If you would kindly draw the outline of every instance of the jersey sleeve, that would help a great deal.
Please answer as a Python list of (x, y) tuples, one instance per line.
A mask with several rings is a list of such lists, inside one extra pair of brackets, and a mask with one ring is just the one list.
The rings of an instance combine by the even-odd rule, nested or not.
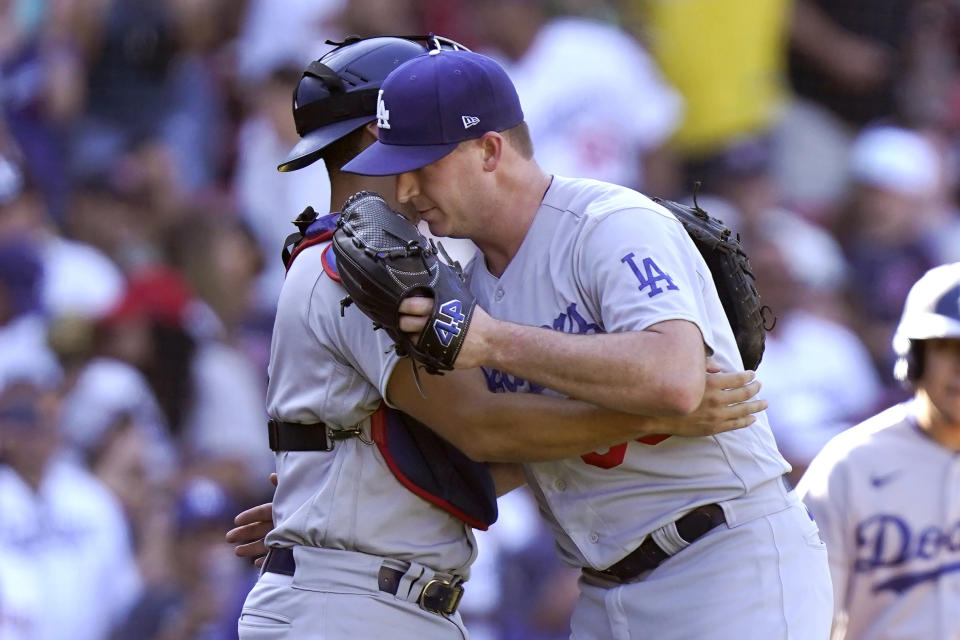
[(849, 480), (844, 466), (837, 463), (828, 445), (811, 463), (798, 484), (797, 493), (808, 509), (820, 529), (821, 537), (827, 546), (828, 558), (834, 596), (834, 626), (842, 625), (846, 617), (845, 605), (853, 558), (848, 530), (848, 506)]
[[(390, 376), (399, 359), (393, 347), (393, 341), (384, 330), (374, 330), (371, 320), (354, 305), (344, 308), (342, 318), (339, 305), (332, 314), (329, 306), (330, 296), (328, 292), (316, 291), (313, 297), (308, 318), (313, 325), (312, 329), (319, 339), (333, 347), (330, 355), (342, 361), (343, 365), (359, 373), (372, 387), (371, 391), (376, 393), (377, 399), (384, 397)], [(340, 287), (340, 285), (323, 277), (317, 287)], [(338, 300), (347, 294), (341, 288)]]
[(575, 254), (575, 267), (586, 297), (594, 305), (606, 332), (641, 331), (658, 322), (677, 319), (691, 321), (699, 328), (708, 347), (712, 347), (701, 271), (706, 269), (701, 256), (680, 223), (666, 212), (642, 208), (629, 208), (600, 216), (587, 228)]

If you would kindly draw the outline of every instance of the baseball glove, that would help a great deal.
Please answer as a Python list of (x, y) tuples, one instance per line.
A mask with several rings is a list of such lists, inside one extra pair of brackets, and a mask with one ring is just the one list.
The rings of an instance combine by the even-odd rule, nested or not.
[(766, 318), (771, 309), (762, 304), (755, 283), (755, 277), (751, 271), (748, 257), (740, 245), (740, 238), (720, 220), (710, 216), (694, 202), (693, 207), (654, 197), (653, 200), (670, 211), (682, 224), (704, 258), (710, 270), (723, 307), (734, 334), (745, 369), (754, 370), (759, 365), (764, 351), (766, 331), (771, 328), (766, 326)]
[[(427, 239), (404, 217), (391, 209), (380, 195), (362, 190), (344, 202), (333, 236), (333, 249), (341, 281), (349, 295), (341, 304), (345, 306), (354, 303), (372, 320), (376, 329), (384, 329), (394, 341), (396, 352), (401, 356), (410, 356), (433, 374), (452, 369), (466, 335), (476, 303), (475, 298), (466, 290), (458, 263), (449, 264), (439, 259), (438, 251), (449, 261), (442, 248)], [(421, 333), (413, 340), (399, 329), (399, 305), (406, 298), (416, 294), (434, 298), (433, 312)]]

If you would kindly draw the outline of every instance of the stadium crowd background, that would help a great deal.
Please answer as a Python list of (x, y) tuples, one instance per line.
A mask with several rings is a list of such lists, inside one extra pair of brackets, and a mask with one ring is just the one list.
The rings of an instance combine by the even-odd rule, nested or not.
[[(213, 639), (236, 637), (235, 619), (257, 572), (222, 540), (236, 511), (268, 499), (273, 458), (267, 446), (263, 402), (272, 316), (282, 278), (280, 247), (294, 217), (309, 203), (322, 209), (330, 197), (322, 162), (290, 175), (274, 169), (297, 139), (290, 113), (291, 94), (303, 68), (345, 35), (443, 34), (503, 61), (518, 87), (540, 163), (548, 172), (620, 182), (652, 195), (687, 200), (698, 180), (700, 205), (738, 230), (755, 266), (761, 293), (777, 317), (760, 371), (777, 441), (798, 475), (828, 438), (908, 394), (893, 382), (890, 340), (909, 286), (930, 266), (960, 259), (960, 4), (954, 0), (554, 0), (0, 0), (0, 538), (0, 639)], [(461, 609), (475, 640), (565, 638), (577, 576), (560, 565), (530, 497), (521, 490), (501, 499), (501, 521), (486, 534)]]

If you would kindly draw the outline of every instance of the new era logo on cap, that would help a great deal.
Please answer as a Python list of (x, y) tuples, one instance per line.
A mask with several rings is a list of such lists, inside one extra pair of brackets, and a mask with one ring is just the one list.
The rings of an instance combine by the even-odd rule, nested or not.
[(468, 51), (435, 50), (413, 58), (397, 67), (383, 82), (377, 108), (379, 139), (344, 166), (344, 171), (369, 175), (391, 175), (419, 169), (442, 158), (464, 141), (479, 138), (489, 132), (502, 132), (523, 122), (523, 114), (516, 90), (503, 68), (490, 58)]

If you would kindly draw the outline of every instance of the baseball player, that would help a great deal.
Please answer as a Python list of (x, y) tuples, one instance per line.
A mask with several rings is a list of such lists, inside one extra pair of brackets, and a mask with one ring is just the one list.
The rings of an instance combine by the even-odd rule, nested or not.
[[(397, 201), (414, 206), (435, 235), (471, 238), (483, 252), (467, 268), (469, 286), (479, 303), (455, 364), (459, 368), (482, 367), (490, 391), (585, 397), (607, 408), (646, 414), (681, 415), (699, 405), (704, 382), (703, 359), (709, 353), (726, 369), (742, 369), (740, 355), (707, 266), (682, 226), (668, 211), (637, 192), (611, 184), (547, 175), (535, 163), (516, 91), (502, 69), (489, 58), (465, 51), (442, 51), (421, 55), (397, 67), (383, 83), (378, 105), (380, 138), (343, 168), (364, 175), (397, 175)], [(526, 475), (566, 562), (582, 569), (581, 594), (572, 618), (573, 638), (825, 638), (829, 632), (832, 595), (825, 547), (814, 523), (781, 476), (791, 469), (778, 452), (763, 413), (751, 427), (706, 437), (631, 440), (594, 453), (525, 464)], [(401, 304), (401, 329), (418, 334), (432, 312), (433, 301), (410, 297)], [(414, 391), (390, 384), (389, 398), (418, 416)], [(459, 333), (458, 317), (442, 318), (446, 329)]]
[[(370, 332), (370, 322), (353, 307), (344, 307), (336, 267), (329, 261), (329, 233), (336, 215), (300, 217), (302, 237), (286, 258), (288, 270), (279, 300), (271, 348), (267, 405), (272, 449), (276, 451), (278, 483), (273, 504), (274, 527), (265, 540), (269, 547), (259, 580), (247, 597), (238, 625), (241, 639), (290, 637), (359, 638), (399, 637), (462, 638), (467, 635), (456, 609), (476, 551), (472, 527), (486, 527), (495, 517), (495, 499), (487, 470), (445, 443), (403, 422), (381, 402), (388, 389), (416, 389), (412, 367), (400, 365), (387, 336)], [(562, 458), (624, 439), (659, 433), (699, 435), (747, 425), (763, 401), (745, 402), (759, 389), (748, 374), (718, 374), (709, 378), (710, 400), (694, 418), (667, 421), (624, 414), (579, 402), (547, 397), (490, 395), (479, 372), (455, 372), (431, 382), (429, 402), (418, 394), (392, 404), (409, 414), (412, 410), (447, 440), (476, 458), (497, 460)], [(308, 67), (294, 94), (294, 117), (301, 140), (279, 168), (293, 171), (322, 157), (331, 176), (332, 210), (358, 189), (393, 192), (393, 178), (362, 178), (341, 172), (341, 165), (375, 140), (376, 120), (388, 116), (375, 110), (380, 83), (395, 66), (425, 51), (449, 46), (432, 37), (416, 42), (401, 38), (351, 39)], [(438, 475), (444, 483), (430, 483)]]
[(914, 389), (913, 399), (894, 406), (833, 438), (817, 455), (798, 484), (798, 492), (820, 524), (827, 545), (835, 595), (833, 639), (922, 638), (952, 640), (960, 638), (960, 444), (960, 262), (932, 268), (915, 283), (909, 293), (892, 343), (897, 357), (894, 376)]

